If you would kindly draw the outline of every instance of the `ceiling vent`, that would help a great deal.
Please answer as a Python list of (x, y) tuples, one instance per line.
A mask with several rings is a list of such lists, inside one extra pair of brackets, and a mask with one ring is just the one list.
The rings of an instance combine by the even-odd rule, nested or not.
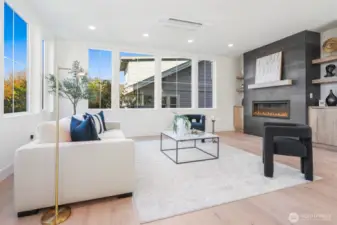
[(170, 18), (162, 21), (160, 22), (163, 22), (165, 26), (177, 28), (192, 30), (196, 30), (202, 28), (203, 26), (203, 24), (202, 23), (185, 20), (178, 19), (174, 18)]

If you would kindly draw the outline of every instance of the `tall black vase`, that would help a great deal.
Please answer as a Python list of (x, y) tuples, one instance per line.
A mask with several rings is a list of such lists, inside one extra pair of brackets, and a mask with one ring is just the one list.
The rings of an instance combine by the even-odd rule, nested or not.
[(332, 90), (330, 90), (330, 92), (326, 99), (326, 104), (329, 106), (336, 106), (337, 104), (337, 97), (334, 95)]

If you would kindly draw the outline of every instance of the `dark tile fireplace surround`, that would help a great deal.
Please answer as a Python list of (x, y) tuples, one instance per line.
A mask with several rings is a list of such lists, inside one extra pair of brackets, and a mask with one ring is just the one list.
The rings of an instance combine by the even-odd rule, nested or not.
[[(308, 31), (304, 31), (273, 43), (251, 51), (244, 54), (244, 99), (243, 103), (244, 109), (244, 133), (260, 136), (263, 136), (263, 126), (264, 122), (290, 122), (307, 124), (308, 112), (308, 106), (315, 104), (316, 99), (320, 99), (320, 85), (312, 85), (312, 80), (320, 78), (320, 66), (312, 65), (311, 61), (316, 58), (320, 58), (320, 34), (315, 32)], [(257, 89), (248, 89), (248, 85), (255, 83), (256, 59), (282, 51), (282, 72), (281, 79), (289, 79), (293, 80), (293, 85), (272, 87)], [(314, 98), (309, 98), (311, 92)]]

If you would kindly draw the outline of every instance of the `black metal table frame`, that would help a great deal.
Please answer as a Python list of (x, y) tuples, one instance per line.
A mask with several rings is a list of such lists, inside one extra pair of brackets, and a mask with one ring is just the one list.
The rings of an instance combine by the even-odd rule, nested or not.
[[(219, 137), (205, 137), (187, 140), (177, 140), (163, 133), (161, 133), (160, 140), (160, 151), (167, 157), (172, 161), (177, 164), (181, 164), (197, 162), (212, 160), (214, 160), (219, 158)], [(206, 154), (211, 156), (213, 158), (211, 158), (196, 160), (189, 161), (179, 162), (179, 150), (183, 150), (181, 149), (196, 149)], [(217, 143), (216, 141), (217, 147), (217, 155), (214, 155), (205, 151), (200, 148), (196, 146), (196, 141), (201, 140), (203, 139), (213, 139), (211, 140), (217, 139)], [(171, 139), (176, 142), (176, 148), (168, 149), (163, 149), (162, 143), (163, 139), (163, 135)], [(188, 147), (183, 147), (179, 148), (179, 142), (185, 142), (187, 141), (194, 141), (194, 146)], [(176, 152), (176, 160), (172, 159), (166, 152), (167, 151), (173, 151), (175, 150)]]

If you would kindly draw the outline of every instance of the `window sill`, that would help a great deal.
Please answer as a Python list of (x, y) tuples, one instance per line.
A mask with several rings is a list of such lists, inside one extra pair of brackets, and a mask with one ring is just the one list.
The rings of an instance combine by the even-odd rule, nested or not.
[(29, 112), (20, 112), (18, 113), (13, 113), (3, 114), (2, 118), (6, 119), (9, 118), (14, 118), (26, 116), (30, 116), (37, 115)]

